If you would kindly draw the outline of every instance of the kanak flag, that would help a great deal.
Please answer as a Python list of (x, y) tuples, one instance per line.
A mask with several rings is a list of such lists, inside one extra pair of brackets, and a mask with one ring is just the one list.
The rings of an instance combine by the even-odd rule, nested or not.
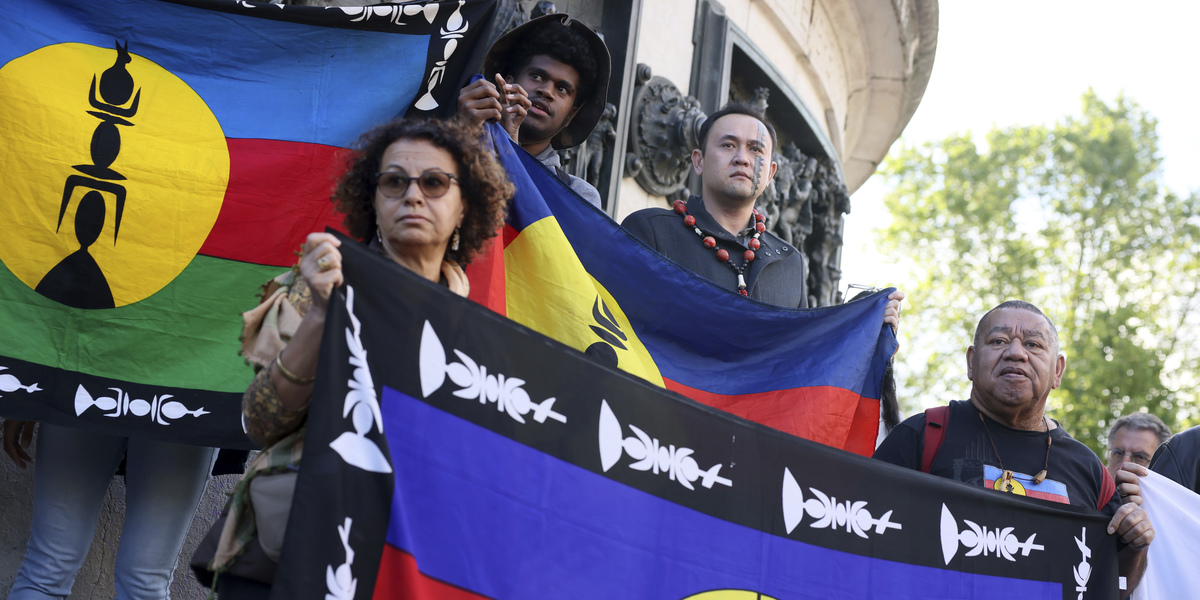
[(258, 287), (295, 262), (294, 254), (308, 233), (341, 226), (328, 198), (344, 164), (342, 153), (367, 129), (403, 114), (452, 114), (460, 87), (481, 57), (496, 7), (492, 0), (447, 1), (351, 8), (323, 8), (212, 0), (28, 0), (7, 5), (0, 27), (0, 140), (0, 217), (6, 225), (0, 249), (0, 415), (190, 443), (236, 447), (248, 445), (240, 423), (240, 397), (252, 374), (238, 354), (242, 312), (255, 306)]
[(490, 125), (497, 153), (517, 189), (502, 239), (466, 271), (471, 278), (473, 299), (533, 329), (654, 383), (703, 403), (801, 437), (868, 456), (873, 452), (880, 418), (880, 398), (885, 370), (898, 345), (890, 328), (883, 325), (883, 313), (861, 302), (841, 312), (777, 307), (746, 298), (688, 271), (643, 244), (598, 210), (579, 198), (551, 172), (509, 140), (498, 125)]
[[(1117, 598), (1117, 539), (1106, 534), (1107, 518), (1099, 513), (979, 488), (899, 467), (798, 438), (700, 404), (614, 368), (459, 297), (347, 239), (341, 246), (346, 284), (331, 297), (294, 500), (272, 596), (276, 600), (498, 600), (551, 599), (758, 600), (803, 598), (1045, 600)], [(876, 294), (861, 308), (852, 304), (818, 310), (833, 319), (848, 313), (883, 311), (887, 297)]]

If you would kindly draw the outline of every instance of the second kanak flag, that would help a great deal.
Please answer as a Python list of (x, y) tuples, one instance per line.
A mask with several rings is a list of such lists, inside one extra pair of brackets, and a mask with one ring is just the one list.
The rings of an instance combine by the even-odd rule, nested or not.
[(898, 344), (883, 320), (883, 311), (828, 311), (778, 307), (751, 300), (688, 271), (636, 239), (599, 210), (579, 198), (551, 172), (509, 140), (498, 125), (489, 124), (497, 153), (517, 189), (502, 242), (503, 251), (485, 255), (469, 268), (473, 298), (520, 323), (626, 371), (698, 401), (801, 437), (870, 456), (878, 433), (881, 388), (887, 365)]

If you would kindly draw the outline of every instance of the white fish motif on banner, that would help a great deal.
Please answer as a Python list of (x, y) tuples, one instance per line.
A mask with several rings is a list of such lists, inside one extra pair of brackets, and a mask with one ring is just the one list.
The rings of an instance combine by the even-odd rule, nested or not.
[(418, 4), (365, 6), (343, 7), (335, 7), (349, 16), (353, 16), (352, 22), (367, 21), (377, 16), (385, 18), (395, 25), (407, 25), (405, 17), (423, 15), (427, 22), (432, 24), (439, 10), (439, 2), (430, 2), (423, 5)]
[(1082, 554), (1082, 560), (1077, 566), (1073, 567), (1073, 573), (1076, 584), (1075, 592), (1078, 592), (1077, 600), (1083, 600), (1092, 571), (1091, 566), (1088, 560), (1091, 556), (1091, 550), (1086, 544), (1086, 528), (1081, 528), (1081, 536), (1075, 539), (1078, 547)]
[(346, 517), (343, 525), (338, 525), (338, 532), (346, 554), (346, 561), (335, 569), (332, 565), (327, 565), (326, 579), (327, 589), (326, 600), (353, 600), (357, 587), (357, 579), (353, 577), (352, 568), (355, 554), (349, 543), (350, 530), (353, 522), (352, 518)]
[(346, 337), (349, 353), (348, 363), (353, 367), (352, 377), (347, 381), (348, 388), (344, 401), (343, 418), (350, 416), (354, 430), (341, 433), (329, 446), (347, 463), (364, 470), (379, 473), (392, 473), (391, 463), (376, 443), (365, 436), (374, 427), (382, 434), (383, 425), (380, 407), (367, 359), (367, 353), (361, 341), (361, 323), (353, 312), (354, 288), (348, 284), (345, 288), (346, 309), (352, 325), (346, 328)]
[(455, 396), (466, 399), (478, 399), (481, 404), (495, 403), (498, 411), (504, 412), (512, 419), (522, 424), (526, 423), (525, 417), (532, 413), (531, 418), (538, 423), (544, 423), (548, 418), (566, 424), (567, 416), (552, 410), (557, 398), (552, 397), (537, 403), (533, 402), (524, 388), (525, 380), (519, 378), (489, 373), (487, 367), (479, 364), (460, 350), (453, 350), (460, 362), (448, 362), (445, 349), (429, 321), (424, 322), (419, 355), (421, 383), (423, 397), (427, 398), (443, 386), (446, 376), (461, 389), (452, 392)]
[(693, 456), (694, 450), (684, 447), (677, 447), (673, 444), (664, 445), (656, 438), (652, 438), (641, 429), (631, 424), (627, 427), (637, 436), (623, 437), (621, 426), (606, 400), (602, 400), (599, 422), (599, 448), (603, 471), (607, 471), (618, 463), (624, 453), (636, 461), (628, 466), (632, 469), (642, 471), (651, 471), (655, 474), (666, 473), (671, 480), (677, 481), (688, 490), (694, 490), (693, 482), (700, 480), (703, 487), (710, 489), (716, 482), (732, 488), (732, 481), (719, 475), (722, 464), (718, 463), (706, 470), (701, 470)]
[(1037, 532), (1031, 534), (1025, 542), (1020, 542), (1019, 538), (1013, 534), (1015, 528), (1009, 527), (989, 529), (964, 518), (963, 523), (967, 528), (959, 531), (957, 522), (950, 512), (947, 506), (943, 503), (941, 512), (940, 535), (944, 560), (947, 566), (956, 554), (960, 544), (969, 549), (964, 556), (971, 557), (982, 555), (1002, 557), (1014, 563), (1018, 550), (1021, 556), (1028, 557), (1031, 551), (1036, 550), (1041, 551), (1045, 549), (1043, 545), (1035, 543)]
[(814, 497), (805, 500), (799, 484), (786, 466), (783, 480), (782, 503), (785, 525), (789, 534), (799, 525), (806, 512), (814, 521), (808, 524), (813, 528), (828, 528), (832, 529), (844, 527), (846, 532), (852, 532), (862, 538), (869, 539), (868, 533), (873, 529), (875, 534), (880, 535), (889, 529), (903, 529), (901, 524), (890, 520), (893, 510), (888, 510), (876, 519), (867, 508), (867, 501), (848, 501), (840, 502), (817, 489), (809, 487)]
[(459, 39), (463, 38), (469, 27), (469, 23), (463, 17), (461, 13), (466, 0), (459, 0), (458, 6), (448, 19), (445, 27), (441, 29), (440, 34), (445, 43), (443, 50), (443, 60), (437, 61), (427, 81), (427, 92), (413, 106), (419, 110), (426, 111), (433, 110), (439, 106), (432, 93), (435, 88), (444, 81), (446, 66), (451, 56), (457, 48)]
[[(9, 393), (19, 390), (23, 390), (29, 393), (34, 393), (42, 390), (36, 382), (26, 385), (23, 384), (18, 377), (9, 373), (0, 373), (0, 392)], [(0, 371), (7, 370), (8, 367), (0, 366)], [(0, 397), (4, 397), (1, 393)]]
[(77, 388), (73, 404), (78, 417), (90, 408), (95, 407), (102, 411), (110, 411), (103, 416), (110, 417), (122, 417), (131, 415), (137, 417), (147, 417), (153, 422), (160, 425), (171, 425), (168, 421), (178, 419), (186, 415), (200, 417), (211, 413), (202, 407), (191, 411), (179, 401), (169, 400), (174, 397), (169, 394), (157, 395), (151, 400), (135, 399), (118, 387), (106, 388), (116, 393), (112, 396), (94, 397), (81, 383)]
[[(434, 88), (443, 83), (447, 64), (456, 50), (459, 43), (469, 29), (469, 24), (462, 14), (462, 8), (465, 4), (465, 0), (459, 0), (455, 9), (447, 19), (445, 26), (440, 29), (440, 37), (444, 42), (442, 49), (442, 60), (437, 60), (426, 82), (426, 92), (414, 105), (418, 110), (428, 111), (438, 108), (439, 104), (433, 96)], [(404, 18), (422, 14), (427, 22), (433, 24), (442, 3), (430, 2), (423, 5), (417, 4), (398, 6), (393, 5), (379, 6), (349, 7), (340, 8), (356, 22), (366, 21), (376, 16), (384, 18), (397, 25), (405, 25)]]

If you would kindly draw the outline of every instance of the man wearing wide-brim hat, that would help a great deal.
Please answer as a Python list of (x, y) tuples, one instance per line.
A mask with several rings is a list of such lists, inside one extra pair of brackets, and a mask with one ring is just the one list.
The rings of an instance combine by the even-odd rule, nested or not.
[(597, 207), (602, 203), (598, 191), (585, 181), (565, 173), (556, 150), (574, 147), (586, 141), (604, 111), (611, 68), (608, 50), (599, 35), (582, 23), (564, 14), (550, 14), (533, 19), (505, 34), (490, 49), (484, 64), (484, 78), (463, 88), (459, 96), (458, 115), (475, 123), (498, 120), (518, 144), (559, 176), (579, 195)]

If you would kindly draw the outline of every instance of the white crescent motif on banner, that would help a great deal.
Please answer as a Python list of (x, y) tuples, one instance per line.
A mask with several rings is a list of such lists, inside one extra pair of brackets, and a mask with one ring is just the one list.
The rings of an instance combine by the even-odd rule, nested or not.
[(495, 403), (498, 411), (504, 412), (512, 419), (522, 424), (526, 423), (525, 416), (532, 414), (532, 419), (538, 423), (544, 423), (548, 418), (566, 424), (567, 416), (552, 410), (557, 398), (551, 397), (539, 403), (533, 402), (524, 388), (525, 380), (500, 374), (489, 374), (486, 366), (479, 364), (457, 348), (454, 352), (461, 362), (448, 362), (445, 349), (429, 322), (425, 321), (420, 345), (419, 360), (422, 394), (425, 399), (442, 387), (447, 376), (461, 389), (451, 392), (459, 398), (479, 400), (480, 404)]
[(692, 483), (700, 479), (703, 487), (710, 489), (716, 482), (732, 488), (732, 481), (719, 475), (722, 464), (718, 463), (706, 470), (701, 470), (697, 462), (692, 456), (694, 449), (661, 444), (657, 438), (652, 438), (641, 429), (631, 424), (627, 426), (635, 436), (623, 437), (621, 426), (606, 400), (602, 400), (599, 422), (599, 445), (602, 467), (605, 473), (620, 460), (623, 454), (628, 454), (635, 462), (629, 465), (631, 469), (669, 475), (669, 479), (676, 481), (689, 490), (694, 490)]
[(828, 528), (832, 529), (844, 527), (846, 532), (851, 532), (866, 540), (873, 528), (875, 534), (881, 535), (888, 529), (903, 529), (901, 524), (890, 520), (893, 511), (889, 510), (876, 519), (866, 508), (868, 502), (847, 500), (840, 503), (833, 498), (814, 488), (809, 488), (815, 497), (805, 500), (799, 484), (786, 466), (783, 480), (782, 503), (785, 525), (789, 534), (799, 525), (805, 513), (814, 520), (808, 525), (813, 528)]
[(947, 566), (956, 554), (960, 544), (969, 549), (964, 556), (970, 557), (979, 556), (998, 556), (1015, 563), (1017, 553), (1027, 558), (1032, 550), (1044, 551), (1044, 545), (1034, 543), (1038, 533), (1031, 534), (1025, 542), (1021, 542), (1013, 533), (1015, 528), (1009, 527), (989, 529), (964, 518), (963, 523), (967, 528), (959, 531), (957, 522), (950, 512), (947, 506), (943, 503), (941, 512), (940, 535), (944, 560)]
[(392, 473), (392, 468), (388, 459), (375, 442), (366, 437), (373, 427), (382, 433), (383, 425), (380, 407), (367, 359), (367, 353), (361, 341), (361, 324), (353, 312), (354, 288), (348, 284), (345, 288), (346, 308), (352, 327), (346, 327), (346, 338), (349, 354), (349, 364), (353, 367), (352, 376), (347, 382), (348, 387), (343, 408), (343, 418), (350, 416), (354, 432), (344, 432), (329, 445), (346, 463), (364, 470), (379, 473)]

